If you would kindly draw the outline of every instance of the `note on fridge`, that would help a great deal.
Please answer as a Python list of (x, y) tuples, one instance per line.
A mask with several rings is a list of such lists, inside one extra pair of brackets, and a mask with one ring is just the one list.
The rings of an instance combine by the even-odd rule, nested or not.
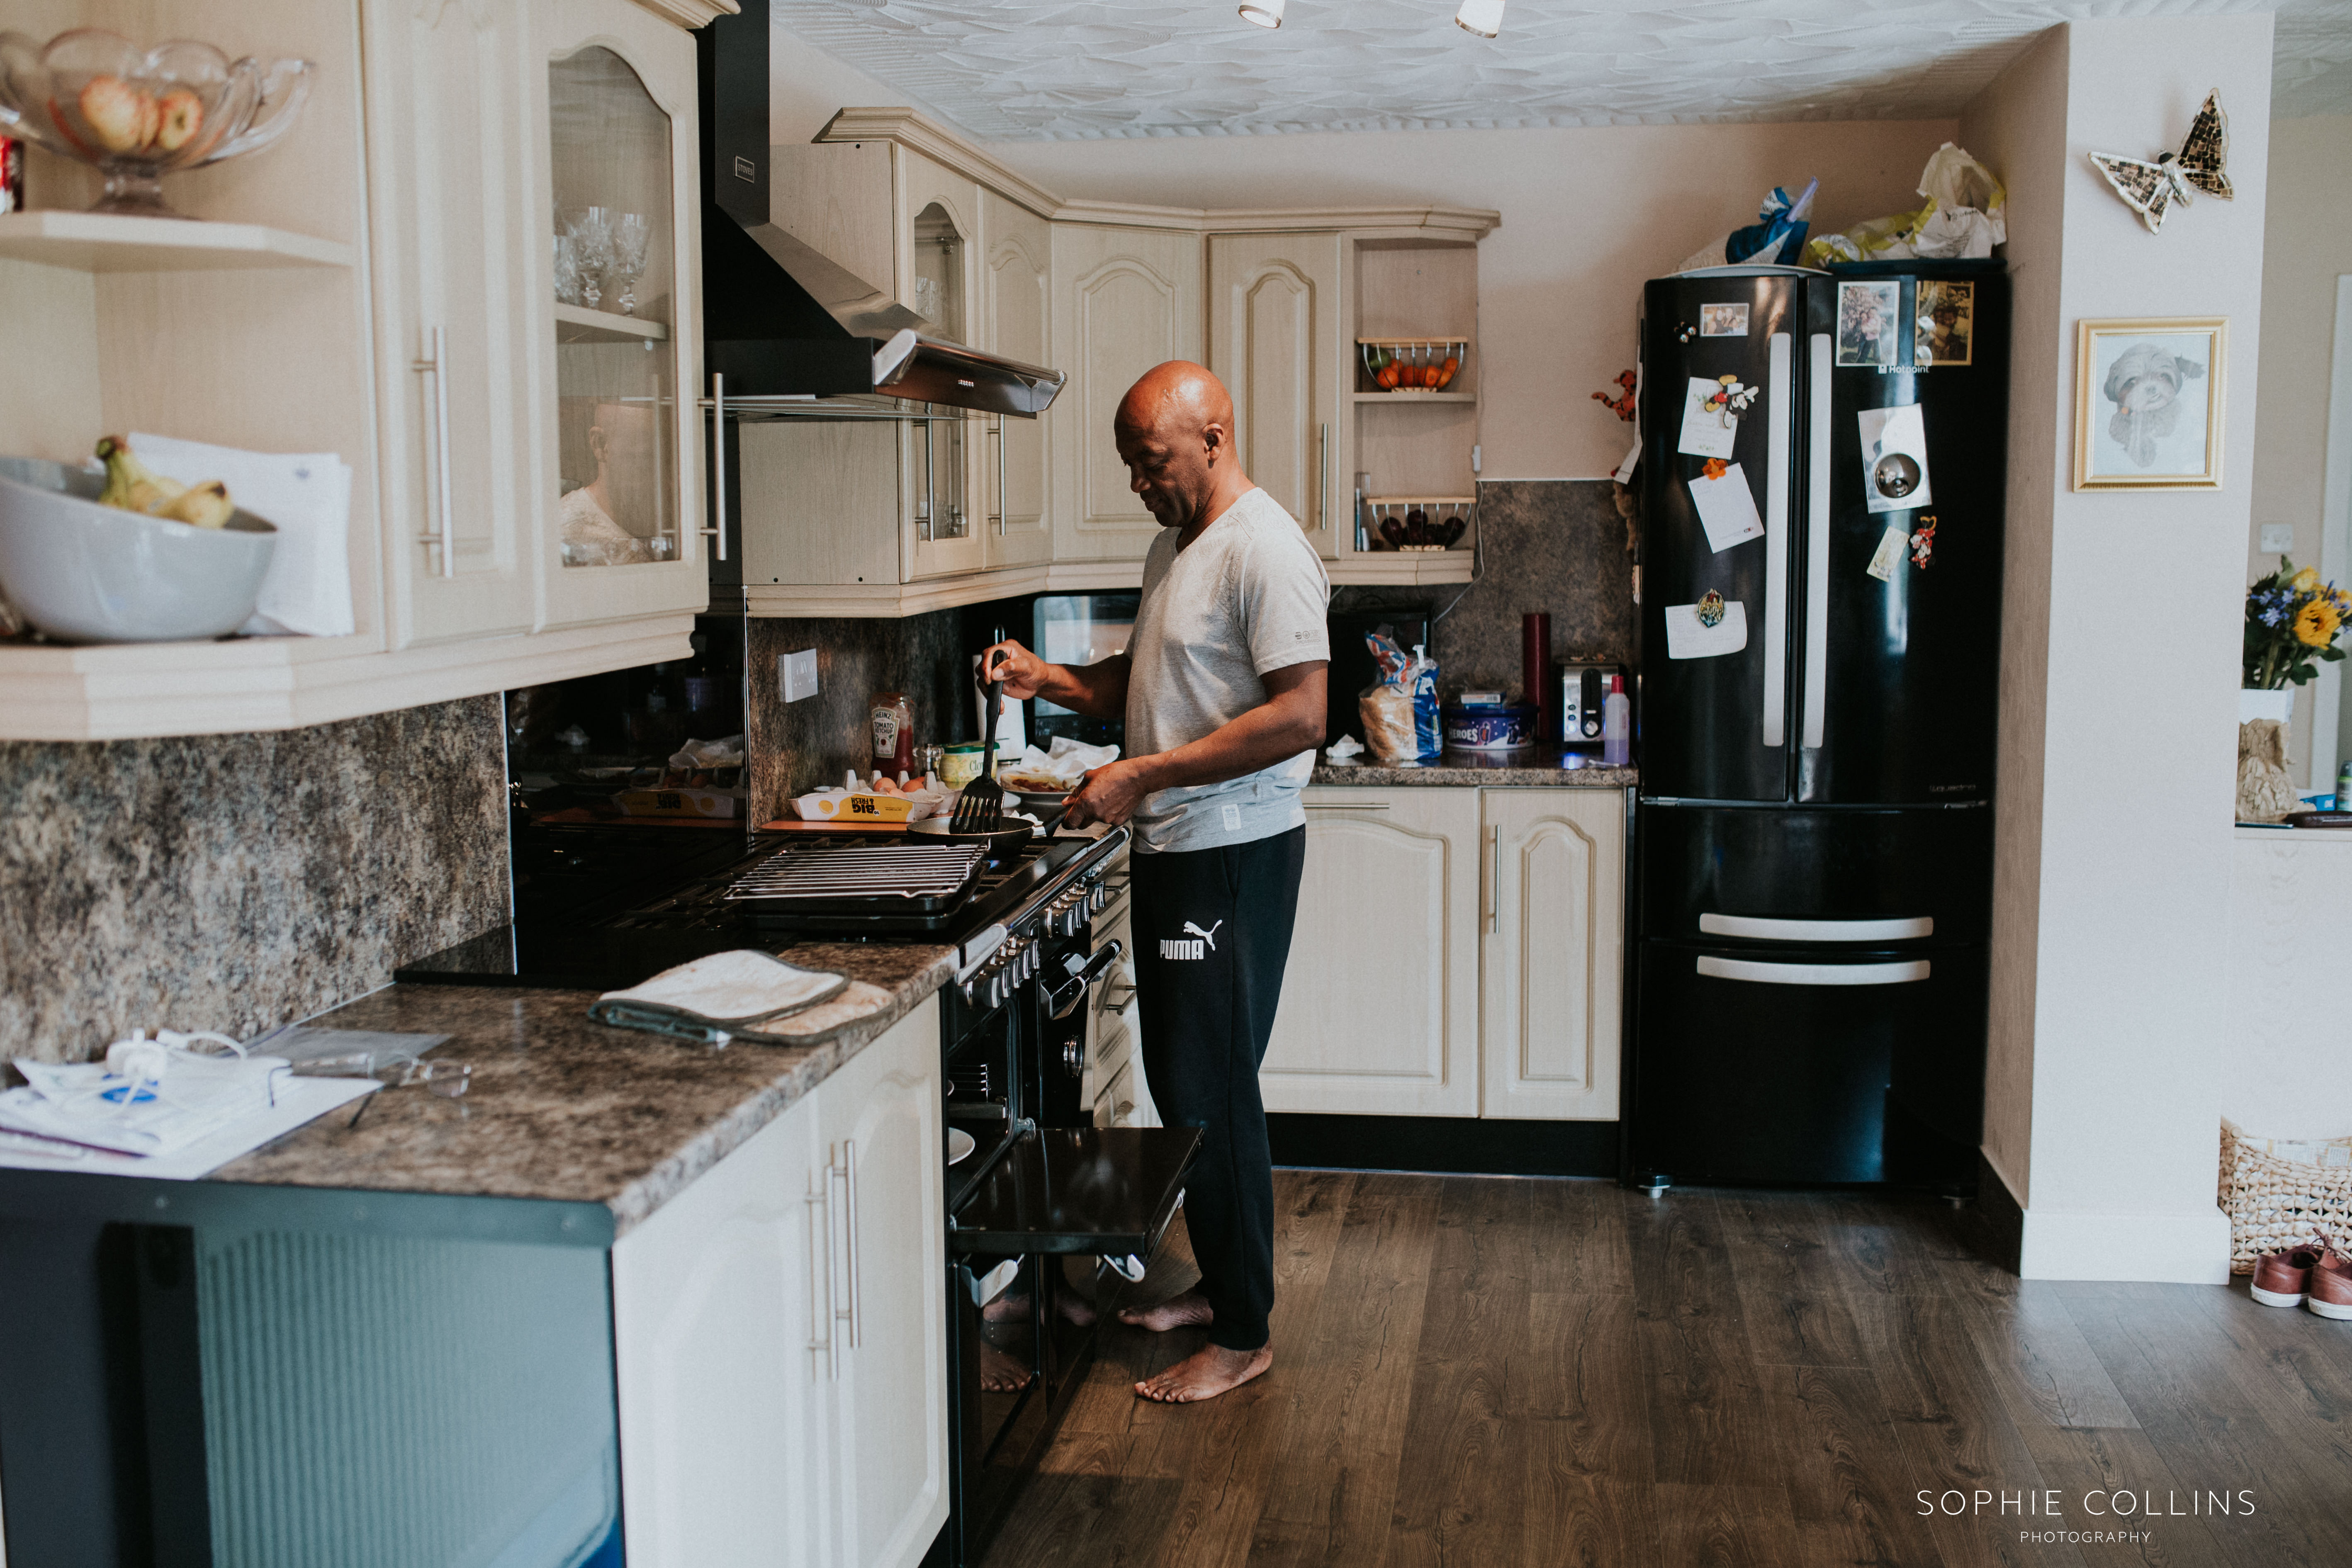
[(1693, 604), (1666, 606), (1664, 617), (1669, 659), (1689, 659), (1720, 657), (1741, 652), (1746, 647), (1748, 635), (1744, 604), (1737, 599), (1724, 602), (1720, 620), (1711, 627), (1701, 619), (1701, 605)]
[(1686, 481), (1712, 551), (1717, 552), (1764, 535), (1765, 529), (1740, 464), (1730, 464), (1719, 479), (1696, 478)]
[(1703, 458), (1731, 458), (1739, 424), (1737, 416), (1706, 409), (1705, 403), (1723, 389), (1721, 384), (1713, 378), (1688, 378), (1677, 448), (1678, 453)]
[(1908, 510), (1931, 504), (1923, 410), (1916, 405), (1860, 410), (1858, 416), (1866, 509), (1874, 513)]
[(1889, 524), (1886, 529), (1866, 569), (1868, 574), (1884, 582), (1892, 582), (1902, 567), (1910, 537), (1901, 524)]

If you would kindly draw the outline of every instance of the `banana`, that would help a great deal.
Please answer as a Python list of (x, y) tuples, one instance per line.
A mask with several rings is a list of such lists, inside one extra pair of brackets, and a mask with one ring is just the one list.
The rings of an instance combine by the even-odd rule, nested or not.
[(94, 450), (107, 467), (107, 483), (98, 499), (100, 504), (205, 528), (220, 528), (227, 522), (235, 509), (223, 481), (215, 480), (191, 487), (152, 472), (134, 455), (125, 437), (101, 437)]
[(224, 483), (216, 479), (188, 488), (155, 514), (202, 528), (218, 529), (226, 525), (235, 510)]

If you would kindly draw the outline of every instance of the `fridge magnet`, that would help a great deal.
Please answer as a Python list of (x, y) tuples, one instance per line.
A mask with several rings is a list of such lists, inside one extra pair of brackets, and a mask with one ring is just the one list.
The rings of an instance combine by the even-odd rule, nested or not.
[(1912, 548), (1911, 559), (1915, 566), (1923, 570), (1928, 567), (1931, 561), (1937, 524), (1932, 517), (1920, 519), (1920, 525), (1909, 535), (1909, 542)]
[(1909, 541), (1908, 535), (1899, 524), (1888, 524), (1866, 568), (1868, 574), (1883, 582), (1892, 583), (1899, 572)]
[(2160, 153), (2154, 163), (2100, 153), (2089, 153), (2090, 160), (2126, 205), (2133, 210), (2151, 234), (2158, 233), (2171, 204), (2191, 205), (2193, 188), (2224, 200), (2233, 199), (2233, 190), (2226, 174), (2228, 133), (2226, 114), (2220, 104), (2217, 90), (2208, 94), (2179, 152)]
[(1737, 437), (1737, 420), (1716, 407), (1714, 401), (1725, 389), (1717, 380), (1691, 377), (1688, 382), (1677, 447), (1679, 453), (1698, 458), (1732, 458)]
[(1764, 536), (1765, 530), (1740, 464), (1727, 465), (1719, 478), (1697, 477), (1686, 482), (1711, 550), (1717, 552)]
[(1972, 363), (1973, 283), (1923, 279), (1916, 283), (1916, 334), (1914, 357), (1915, 368), (1965, 366)]
[(1897, 280), (1842, 282), (1838, 286), (1837, 333), (1835, 342), (1836, 365), (1893, 368), (1897, 365), (1898, 335), (1895, 329), (1899, 310), (1900, 284)]
[(1741, 652), (1747, 645), (1747, 624), (1743, 602), (1726, 599), (1712, 590), (1699, 603), (1666, 606), (1664, 613), (1668, 658), (1678, 660), (1722, 657)]
[(1685, 322), (1678, 324), (1677, 341), (1684, 343), (1691, 342), (1698, 334), (1697, 329)]
[(1916, 405), (1862, 410), (1858, 413), (1866, 506), (1870, 512), (1905, 510), (1927, 505), (1931, 499), (1922, 410)]
[(2226, 360), (2226, 321), (2221, 318), (2086, 320), (2077, 323), (2074, 489), (2218, 489), (2221, 481), (2222, 369)]
[(1701, 310), (1700, 335), (1704, 337), (1744, 336), (1748, 334), (1749, 305), (1744, 302), (1731, 303), (1702, 304)]
[(1718, 377), (1716, 390), (1709, 395), (1704, 406), (1727, 427), (1751, 407), (1759, 394), (1759, 389), (1743, 384), (1735, 375), (1726, 374)]
[(1623, 422), (1636, 421), (1636, 393), (1638, 379), (1635, 371), (1629, 369), (1620, 373), (1614, 383), (1621, 394), (1613, 395), (1609, 391), (1596, 391), (1591, 395), (1593, 400), (1601, 402)]
[(1724, 458), (1709, 458), (1702, 465), (1702, 478), (1710, 480), (1721, 479), (1727, 472), (1729, 465)]

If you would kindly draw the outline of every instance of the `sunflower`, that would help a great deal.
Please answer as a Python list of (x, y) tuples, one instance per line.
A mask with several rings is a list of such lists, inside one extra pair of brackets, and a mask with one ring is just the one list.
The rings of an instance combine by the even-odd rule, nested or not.
[(2324, 598), (2315, 598), (2305, 605), (2296, 614), (2294, 622), (2294, 633), (2298, 641), (2310, 647), (2326, 648), (2331, 645), (2342, 622), (2342, 616), (2331, 601)]
[(2297, 595), (2309, 593), (2319, 584), (2319, 574), (2315, 567), (2306, 566), (2296, 573), (2287, 584)]

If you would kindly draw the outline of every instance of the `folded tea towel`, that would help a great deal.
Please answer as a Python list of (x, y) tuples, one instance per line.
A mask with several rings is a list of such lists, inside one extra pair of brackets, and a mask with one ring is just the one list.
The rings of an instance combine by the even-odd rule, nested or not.
[(612, 1026), (646, 1029), (712, 1045), (724, 1045), (731, 1038), (761, 1039), (756, 1026), (811, 1008), (839, 994), (850, 984), (845, 975), (804, 970), (757, 950), (737, 950), (710, 955), (668, 970), (636, 986), (603, 994), (590, 1009), (591, 1019)]

